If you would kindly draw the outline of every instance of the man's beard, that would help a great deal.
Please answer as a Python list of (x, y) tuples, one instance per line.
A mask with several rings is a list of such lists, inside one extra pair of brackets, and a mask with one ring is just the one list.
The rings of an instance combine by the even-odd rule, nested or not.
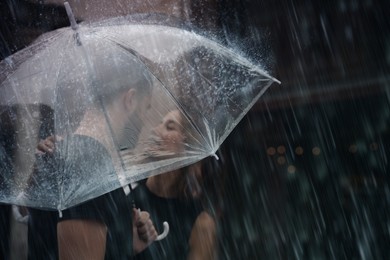
[(138, 114), (138, 111), (135, 111), (128, 119), (118, 144), (120, 149), (134, 149), (136, 146), (138, 142), (139, 136), (143, 126), (143, 123)]

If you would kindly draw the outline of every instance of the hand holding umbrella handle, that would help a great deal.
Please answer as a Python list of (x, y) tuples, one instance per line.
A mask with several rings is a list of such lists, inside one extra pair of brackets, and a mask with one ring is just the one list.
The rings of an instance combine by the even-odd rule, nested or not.
[(155, 241), (159, 241), (163, 239), (168, 235), (169, 231), (169, 226), (168, 222), (164, 221), (166, 222), (163, 222), (163, 226), (164, 228), (163, 232), (159, 235), (157, 237), (155, 240)]
[[(159, 235), (157, 237), (154, 241), (159, 241), (165, 238), (168, 234), (170, 229), (169, 226), (168, 222), (164, 221), (163, 224), (164, 229), (162, 233)], [(137, 209), (137, 213), (140, 214), (141, 210), (139, 209)], [(134, 205), (134, 200), (133, 203)]]

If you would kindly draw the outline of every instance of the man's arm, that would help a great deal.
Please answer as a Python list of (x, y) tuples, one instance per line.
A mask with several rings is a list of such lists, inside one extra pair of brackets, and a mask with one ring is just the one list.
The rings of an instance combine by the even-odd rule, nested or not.
[(57, 223), (57, 231), (59, 255), (59, 260), (67, 260), (76, 259), (74, 260), (105, 259), (106, 241), (107, 227), (102, 223), (97, 221), (87, 220), (65, 220)]
[[(76, 259), (104, 259), (105, 254), (107, 227), (102, 223), (97, 221), (77, 219), (71, 220), (60, 221), (57, 225), (57, 231), (59, 254), (61, 260)], [(144, 211), (138, 211), (133, 208), (133, 230), (128, 231), (133, 233), (133, 245), (134, 253), (136, 254), (142, 251), (152, 243), (157, 237), (157, 233), (148, 213)], [(55, 146), (54, 142), (56, 137), (51, 136), (43, 140), (40, 141), (37, 147), (37, 153), (40, 154), (53, 153)]]

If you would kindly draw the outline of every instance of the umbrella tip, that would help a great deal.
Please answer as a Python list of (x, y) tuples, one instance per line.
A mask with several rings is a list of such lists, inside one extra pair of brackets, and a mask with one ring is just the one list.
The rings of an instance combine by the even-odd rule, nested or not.
[(280, 85), (281, 83), (281, 81), (273, 77), (272, 76), (272, 80), (278, 84)]
[(217, 153), (213, 153), (212, 156), (217, 160), (219, 160), (219, 157), (215, 154)]
[(78, 26), (76, 22), (75, 18), (69, 3), (68, 2), (64, 2), (64, 7), (65, 5), (66, 12), (68, 16), (69, 22), (70, 20), (71, 27), (73, 30), (77, 30)]

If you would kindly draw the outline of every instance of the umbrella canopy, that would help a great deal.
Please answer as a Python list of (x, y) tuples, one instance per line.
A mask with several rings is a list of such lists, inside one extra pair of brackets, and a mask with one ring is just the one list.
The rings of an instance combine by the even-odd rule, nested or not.
[[(0, 88), (1, 122), (2, 130), (8, 127), (11, 138), (4, 136), (0, 152), (1, 161), (0, 202), (51, 209), (65, 209), (135, 181), (194, 163), (208, 156), (214, 155), (221, 144), (242, 118), (273, 82), (279, 82), (264, 71), (261, 67), (215, 41), (189, 30), (160, 23), (136, 22), (129, 17), (121, 17), (95, 23), (77, 25), (73, 22), (72, 27), (59, 29), (44, 35), (29, 47), (0, 62)], [(106, 132), (99, 133), (105, 141), (104, 145), (112, 158), (115, 171), (101, 171), (98, 176), (68, 174), (64, 177), (52, 172), (41, 173), (37, 176), (34, 166), (36, 162), (35, 148), (39, 139), (54, 134), (63, 139), (61, 146), (63, 156), (72, 158), (83, 150), (83, 143), (67, 143), (67, 137), (75, 134), (90, 107), (98, 107), (105, 116)], [(113, 120), (102, 99), (113, 90), (130, 84), (144, 86), (150, 93), (150, 106), (143, 118), (131, 117), (118, 139), (114, 132)], [(174, 140), (163, 145), (154, 128), (172, 111), (180, 117), (179, 124), (183, 129), (185, 137), (178, 145)], [(7, 141), (12, 148), (8, 150)], [(93, 129), (95, 124), (87, 126)], [(68, 169), (61, 169), (63, 174)]]

